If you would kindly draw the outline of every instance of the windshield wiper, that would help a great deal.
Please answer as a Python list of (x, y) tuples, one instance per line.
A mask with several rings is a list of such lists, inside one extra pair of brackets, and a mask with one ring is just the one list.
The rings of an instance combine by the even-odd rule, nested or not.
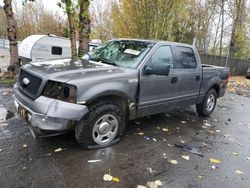
[(97, 61), (101, 61), (103, 63), (115, 66), (118, 66), (116, 63), (108, 59), (102, 58), (92, 58), (91, 60), (99, 62)]

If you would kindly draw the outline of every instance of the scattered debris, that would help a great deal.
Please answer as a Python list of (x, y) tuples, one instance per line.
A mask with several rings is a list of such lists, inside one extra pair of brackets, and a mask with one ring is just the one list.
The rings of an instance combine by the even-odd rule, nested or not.
[(25, 166), (21, 168), (24, 170), (27, 168)]
[(47, 153), (47, 154), (44, 155), (46, 156), (51, 156), (51, 153)]
[(134, 123), (138, 125), (142, 124), (140, 123), (142, 122), (135, 121)]
[(2, 150), (4, 149), (0, 149), (0, 152), (4, 151)]
[(153, 138), (151, 139), (156, 142), (157, 142), (157, 139)]
[(163, 186), (163, 184), (160, 180), (156, 180), (154, 183), (158, 186)]
[(166, 159), (167, 158), (165, 153), (163, 153), (164, 158)]
[(228, 121), (230, 122), (231, 120), (229, 117)]
[(26, 148), (27, 146), (27, 144), (22, 145), (23, 148)]
[(238, 156), (238, 153), (236, 152), (232, 152), (234, 156)]
[(205, 126), (210, 127), (212, 126), (208, 123), (204, 123)]
[(183, 144), (187, 143), (183, 140), (179, 141)]
[(185, 144), (183, 144), (175, 143), (175, 146), (181, 148), (185, 151), (192, 153), (201, 157), (203, 157), (202, 153), (195, 148), (189, 146)]
[(217, 133), (220, 133), (222, 131), (220, 130), (216, 130)]
[(120, 180), (118, 179), (120, 178), (114, 177), (113, 176), (113, 181), (119, 183)]
[(157, 171), (154, 171), (151, 167), (147, 167), (147, 170), (152, 174), (156, 172)]
[(182, 158), (186, 160), (189, 160), (191, 158), (187, 155), (182, 155)]
[(146, 140), (150, 140), (150, 137), (144, 136), (145, 141)]
[(204, 142), (202, 142), (203, 147), (204, 146), (207, 146), (208, 144)]
[(180, 127), (176, 127), (177, 130), (180, 130)]
[(240, 175), (244, 175), (244, 173), (242, 171), (238, 170), (236, 170), (236, 173)]
[(161, 129), (159, 126), (156, 128), (160, 130)]
[(171, 117), (171, 115), (169, 114), (164, 114), (168, 117)]
[(182, 124), (186, 124), (188, 122), (184, 121), (181, 121)]
[(211, 167), (214, 171), (217, 167), (213, 165), (213, 166)]
[(162, 129), (164, 132), (168, 132), (170, 130), (168, 128), (164, 128)]
[(158, 186), (154, 183), (156, 182), (150, 181), (152, 182), (147, 182), (147, 186), (150, 188), (157, 188)]
[(173, 147), (175, 145), (170, 144), (166, 144), (170, 147)]
[(137, 188), (148, 188), (142, 185), (137, 185)]
[(177, 160), (170, 160), (169, 162), (175, 165), (179, 163), (178, 162)]
[(101, 162), (103, 160), (99, 159), (95, 159), (97, 160), (88, 160), (88, 163), (92, 163)]
[(198, 178), (200, 178), (200, 179), (204, 176), (199, 175)]
[(3, 127), (7, 127), (8, 125), (8, 123), (2, 123), (1, 126)]
[(54, 152), (60, 152), (64, 150), (61, 148), (57, 148), (59, 149), (54, 150)]
[(225, 134), (224, 137), (227, 138), (232, 136), (229, 134)]
[(113, 176), (110, 175), (110, 174), (106, 174), (103, 176), (103, 180), (106, 181), (112, 181), (113, 180)]
[(145, 134), (143, 132), (139, 132), (138, 135), (143, 136)]
[(221, 161), (217, 159), (210, 158), (210, 162), (215, 164), (219, 164)]
[(215, 122), (218, 122), (218, 119), (214, 119)]
[(205, 130), (209, 133), (212, 134), (216, 133), (212, 130)]

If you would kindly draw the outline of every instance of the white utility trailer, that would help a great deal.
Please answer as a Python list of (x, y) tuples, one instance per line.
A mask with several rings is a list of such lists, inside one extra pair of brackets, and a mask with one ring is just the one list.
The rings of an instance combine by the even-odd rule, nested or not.
[[(18, 50), (19, 58), (20, 62), (25, 64), (31, 61), (40, 61), (58, 59), (71, 57), (71, 44), (69, 39), (68, 38), (60, 37), (53, 35), (31, 35), (23, 40), (19, 46)], [(101, 41), (99, 40), (92, 40), (92, 41), (89, 45), (89, 49), (90, 51), (97, 47), (101, 45)]]

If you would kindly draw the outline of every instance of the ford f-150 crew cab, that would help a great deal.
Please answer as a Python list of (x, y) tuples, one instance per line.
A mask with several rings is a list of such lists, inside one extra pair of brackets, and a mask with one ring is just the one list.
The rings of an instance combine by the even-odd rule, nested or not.
[(185, 44), (161, 41), (128, 39), (114, 39), (86, 55), (81, 59), (75, 62), (70, 59), (64, 59), (41, 62), (35, 62), (22, 66), (19, 73), (18, 80), (14, 87), (14, 93), (15, 105), (18, 112), (27, 122), (33, 136), (44, 136), (53, 135), (74, 129), (76, 140), (84, 147), (103, 147), (116, 142), (123, 132), (127, 121), (142, 117), (167, 111), (189, 105), (195, 105), (199, 115), (208, 116), (215, 110), (217, 98), (224, 95), (229, 76), (229, 68), (206, 65), (202, 65), (198, 52), (194, 46)]

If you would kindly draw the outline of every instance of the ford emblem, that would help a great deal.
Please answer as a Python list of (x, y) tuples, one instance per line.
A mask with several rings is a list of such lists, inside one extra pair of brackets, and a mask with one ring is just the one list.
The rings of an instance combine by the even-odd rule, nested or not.
[(31, 82), (30, 81), (28, 78), (24, 78), (23, 80), (23, 84), (26, 85), (27, 85)]

